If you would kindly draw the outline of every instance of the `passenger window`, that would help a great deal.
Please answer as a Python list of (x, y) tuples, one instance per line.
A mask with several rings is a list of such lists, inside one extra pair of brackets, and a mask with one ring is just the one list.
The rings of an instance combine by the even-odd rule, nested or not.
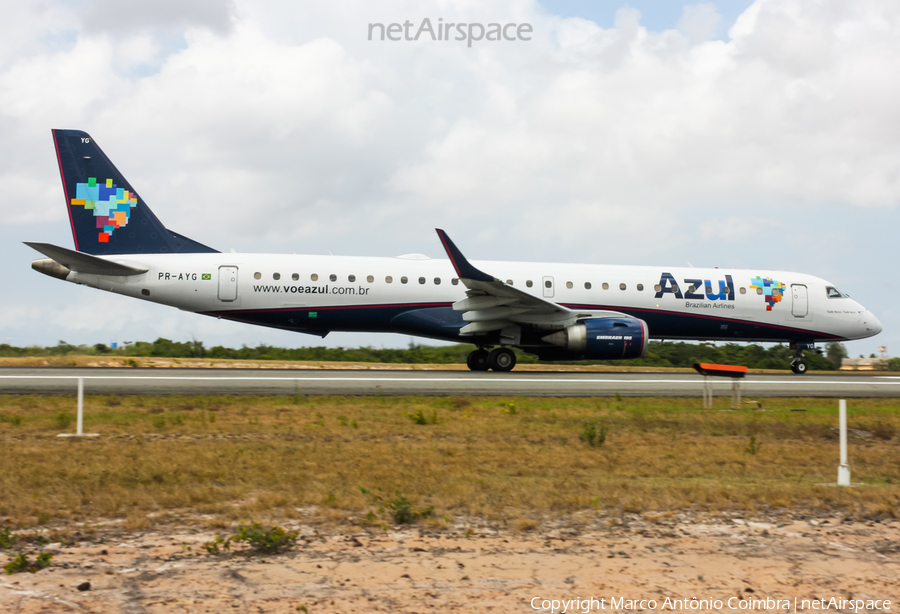
[(605, 281), (602, 285), (602, 289), (604, 290), (608, 290), (609, 288), (609, 284), (606, 282)]
[(526, 283), (526, 287), (530, 288), (533, 287), (533, 283), (532, 280), (527, 280)]
[(573, 282), (569, 281), (567, 281), (566, 284), (566, 288), (568, 289), (572, 289), (573, 287)]
[(705, 287), (705, 291), (707, 294), (711, 294), (712, 292), (712, 286), (710, 285), (706, 285)]
[(299, 274), (297, 273), (293, 273), (292, 276), (292, 280), (294, 281), (298, 281), (299, 279)]
[(591, 282), (585, 282), (584, 285), (585, 289), (591, 289), (592, 285)]
[(505, 281), (507, 282), (506, 283), (511, 286), (514, 285), (513, 282), (513, 280), (509, 279)]
[(374, 276), (370, 275), (368, 275), (366, 279), (368, 283), (373, 283), (374, 281)]
[(636, 288), (637, 288), (638, 291), (643, 291), (644, 287), (643, 284), (637, 284)]
[(314, 273), (310, 275), (311, 282), (312, 281), (317, 281), (318, 279), (318, 275)]
[(420, 277), (419, 276), (418, 281), (421, 284), (425, 284), (426, 282), (426, 278), (424, 277)]
[(620, 283), (619, 288), (624, 291), (625, 289), (626, 291), (626, 284), (624, 283)]
[(329, 279), (333, 282), (337, 281), (337, 275), (335, 274), (330, 274)]
[(273, 279), (276, 280), (280, 280), (281, 274), (276, 272), (277, 273), (273, 273)]
[(441, 284), (441, 280), (439, 277), (435, 277), (437, 278), (434, 278), (434, 283), (435, 285), (439, 285)]
[(385, 278), (385, 282), (389, 284), (393, 282), (392, 276), (386, 276)]
[(456, 285), (458, 285), (459, 281), (459, 279), (457, 278), (452, 278), (451, 280), (451, 284), (455, 286)]
[(348, 277), (348, 281), (351, 282), (355, 282), (356, 280), (356, 276), (354, 275), (349, 275)]
[(548, 289), (552, 287), (552, 283), (549, 279), (544, 282), (545, 288), (549, 288)]
[(673, 284), (672, 287), (672, 291), (677, 294), (679, 292), (679, 288), (677, 284)]
[(408, 279), (406, 276), (402, 276), (400, 280), (402, 284), (406, 284), (408, 283)]
[(655, 286), (654, 284), (654, 289), (656, 292), (660, 292), (661, 291), (661, 287), (660, 284), (656, 284)]
[(261, 279), (261, 273), (259, 272), (255, 272), (253, 276), (254, 278), (254, 279), (258, 280)]
[(687, 292), (690, 293), (694, 293), (696, 289), (696, 286), (692, 284), (692, 285), (689, 286)]
[(762, 295), (763, 293), (763, 289), (762, 287), (758, 287), (757, 289), (757, 293), (758, 295)]
[(739, 291), (742, 295), (746, 294), (746, 289), (745, 287), (741, 287)]

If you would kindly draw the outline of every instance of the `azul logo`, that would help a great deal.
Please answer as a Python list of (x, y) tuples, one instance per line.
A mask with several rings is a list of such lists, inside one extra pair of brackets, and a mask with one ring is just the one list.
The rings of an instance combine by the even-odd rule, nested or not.
[(673, 275), (667, 272), (663, 272), (660, 279), (655, 296), (658, 300), (666, 294), (673, 294), (677, 299), (723, 301), (735, 301), (735, 294), (733, 281), (731, 275), (725, 275), (723, 280), (693, 279), (687, 278), (683, 280), (685, 285), (683, 293)]
[(768, 277), (764, 278), (758, 276), (750, 280), (750, 287), (761, 290), (766, 302), (766, 310), (771, 312), (774, 305), (782, 300), (785, 287), (784, 283), (778, 281)]
[(112, 179), (107, 179), (99, 184), (96, 177), (89, 177), (87, 183), (76, 183), (76, 197), (71, 200), (71, 205), (82, 205), (87, 211), (92, 209), (98, 231), (98, 241), (102, 243), (108, 243), (114, 231), (127, 225), (133, 208), (137, 206), (137, 199), (134, 194), (114, 184)]

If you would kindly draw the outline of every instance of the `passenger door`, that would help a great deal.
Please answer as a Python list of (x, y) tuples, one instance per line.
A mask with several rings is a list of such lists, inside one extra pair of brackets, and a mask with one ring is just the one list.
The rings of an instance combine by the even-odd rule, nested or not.
[(234, 266), (219, 266), (218, 289), (218, 297), (220, 301), (227, 302), (233, 302), (237, 300), (238, 294), (238, 267)]
[(792, 292), (792, 314), (796, 317), (806, 317), (808, 314), (808, 293), (807, 286), (803, 285), (795, 284), (791, 286)]

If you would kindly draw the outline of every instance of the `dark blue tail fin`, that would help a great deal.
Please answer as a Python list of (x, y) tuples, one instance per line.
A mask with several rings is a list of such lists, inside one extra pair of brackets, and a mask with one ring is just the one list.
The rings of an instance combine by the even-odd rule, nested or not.
[(73, 130), (52, 130), (76, 250), (90, 254), (101, 255), (144, 253), (192, 253), (217, 251), (174, 232), (167, 230), (90, 136), (85, 132)]

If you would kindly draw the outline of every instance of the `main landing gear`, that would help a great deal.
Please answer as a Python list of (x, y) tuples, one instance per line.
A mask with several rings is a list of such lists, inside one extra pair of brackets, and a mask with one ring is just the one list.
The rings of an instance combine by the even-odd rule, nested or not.
[(472, 351), (467, 358), (467, 365), (470, 370), (475, 371), (486, 371), (489, 369), (499, 372), (507, 372), (512, 370), (516, 364), (516, 355), (511, 349), (504, 347), (496, 348), (489, 352), (482, 348)]
[(810, 343), (792, 343), (791, 345), (794, 352), (794, 357), (791, 362), (791, 369), (794, 374), (806, 374), (808, 367), (804, 359), (803, 349), (814, 349), (814, 344)]

